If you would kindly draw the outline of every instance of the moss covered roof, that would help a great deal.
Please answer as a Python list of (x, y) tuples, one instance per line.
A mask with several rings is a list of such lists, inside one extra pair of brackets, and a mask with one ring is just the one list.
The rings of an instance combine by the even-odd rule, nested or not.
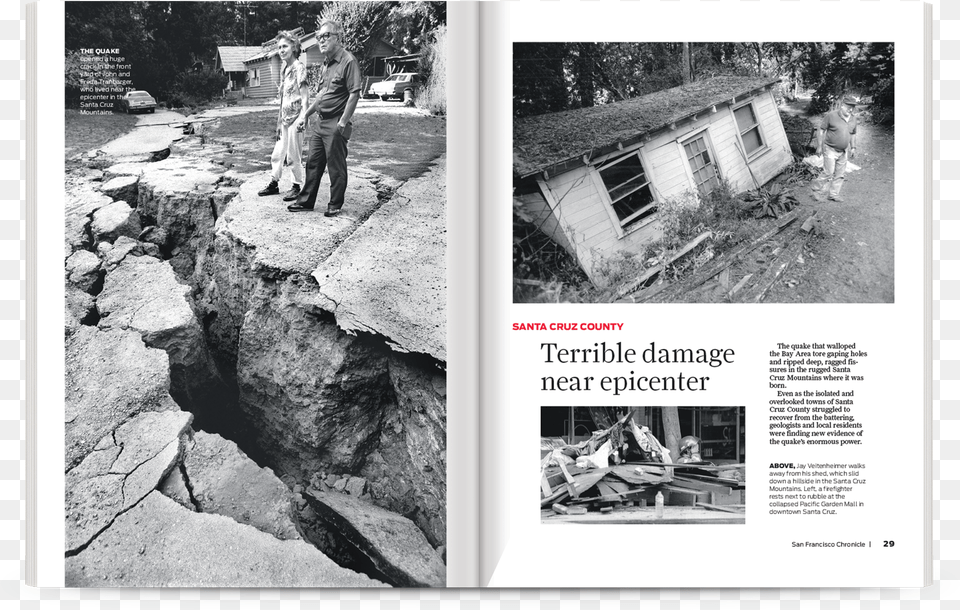
[(723, 76), (698, 81), (682, 86), (660, 91), (643, 96), (599, 106), (526, 117), (514, 120), (514, 175), (524, 177), (572, 160), (580, 159), (585, 155), (593, 157), (615, 150), (618, 143), (632, 144), (645, 136), (714, 106), (778, 81), (769, 77), (761, 78)]

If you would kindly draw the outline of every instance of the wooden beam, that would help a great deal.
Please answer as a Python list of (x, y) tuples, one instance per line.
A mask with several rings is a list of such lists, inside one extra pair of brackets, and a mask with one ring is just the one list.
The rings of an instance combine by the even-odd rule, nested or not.
[(800, 210), (798, 208), (781, 217), (777, 226), (771, 229), (731, 254), (726, 255), (708, 265), (689, 279), (678, 284), (668, 285), (662, 285), (659, 290), (652, 291), (648, 294), (639, 295), (634, 302), (644, 302), (670, 300), (675, 298), (682, 292), (694, 289), (705, 283), (752, 251), (759, 246), (784, 230), (797, 220)]
[(798, 237), (776, 258), (774, 262), (764, 273), (751, 290), (744, 294), (743, 302), (761, 302), (779, 279), (783, 277), (792, 265), (813, 233), (809, 231), (805, 234), (798, 230)]

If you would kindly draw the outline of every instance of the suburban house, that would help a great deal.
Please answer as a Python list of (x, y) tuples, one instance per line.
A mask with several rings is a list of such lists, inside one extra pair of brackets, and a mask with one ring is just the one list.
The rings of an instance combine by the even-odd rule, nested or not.
[(793, 159), (772, 91), (779, 79), (738, 77), (717, 77), (623, 101), (599, 106), (516, 119), (514, 123), (514, 200), (542, 230), (570, 253), (592, 280), (598, 263), (620, 251), (638, 251), (662, 235), (657, 208), (664, 200), (687, 192), (710, 193), (724, 179), (739, 193), (762, 185), (780, 173)]
[(216, 55), (214, 68), (228, 77), (228, 84), (224, 91), (241, 91), (247, 82), (247, 67), (243, 64), (244, 60), (257, 54), (262, 50), (260, 46), (218, 46)]
[[(242, 62), (247, 74), (246, 96), (252, 98), (269, 98), (277, 96), (281, 67), (281, 61), (277, 49), (277, 39), (275, 38), (257, 47)], [(388, 43), (380, 40), (371, 54), (372, 60), (366, 70), (364, 76), (362, 92), (366, 93), (371, 83), (383, 79), (387, 72), (385, 58), (393, 55), (397, 49)], [(305, 35), (301, 27), (292, 32), (300, 37), (301, 49), (300, 61), (307, 67), (320, 64), (323, 60), (315, 30)]]

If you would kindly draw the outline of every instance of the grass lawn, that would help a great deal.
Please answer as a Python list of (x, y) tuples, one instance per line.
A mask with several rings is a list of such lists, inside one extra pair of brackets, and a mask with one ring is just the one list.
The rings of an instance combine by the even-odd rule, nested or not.
[[(348, 165), (359, 164), (400, 181), (405, 181), (424, 173), (446, 149), (446, 120), (442, 117), (424, 116), (418, 113), (370, 113), (354, 114), (354, 134), (349, 145)], [(209, 127), (206, 133), (211, 144), (228, 145), (231, 150), (221, 158), (225, 166), (240, 172), (262, 171), (273, 149), (277, 109), (272, 109), (221, 119)], [(309, 144), (305, 140), (304, 159)]]
[(137, 121), (136, 116), (118, 113), (102, 115), (81, 114), (79, 110), (66, 108), (65, 113), (65, 157), (68, 159), (74, 155), (101, 147), (108, 142), (132, 130)]

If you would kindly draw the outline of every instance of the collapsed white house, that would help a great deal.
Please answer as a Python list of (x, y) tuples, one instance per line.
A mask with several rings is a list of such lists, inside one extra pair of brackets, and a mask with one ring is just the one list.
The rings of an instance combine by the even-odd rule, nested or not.
[(574, 257), (591, 280), (599, 262), (619, 251), (638, 251), (662, 235), (657, 208), (665, 199), (690, 191), (708, 194), (725, 179), (737, 193), (756, 188), (778, 175), (793, 159), (773, 94), (777, 78), (717, 77), (619, 102), (517, 119), (514, 123), (514, 199), (542, 230)]

